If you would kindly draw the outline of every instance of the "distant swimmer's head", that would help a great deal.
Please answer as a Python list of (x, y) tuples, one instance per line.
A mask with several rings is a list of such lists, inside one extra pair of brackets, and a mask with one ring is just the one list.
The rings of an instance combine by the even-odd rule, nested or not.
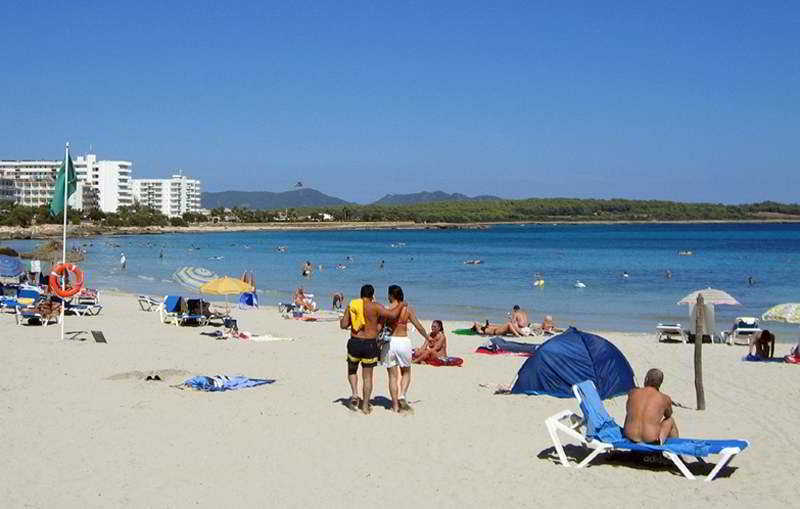
[(652, 387), (658, 390), (662, 384), (664, 376), (662, 371), (656, 368), (651, 368), (647, 373), (645, 377), (644, 384), (645, 387)]
[(402, 288), (397, 285), (390, 285), (388, 288), (388, 295), (391, 300), (397, 302), (403, 302), (404, 298), (404, 294)]
[(363, 298), (367, 298), (372, 299), (374, 296), (374, 287), (370, 284), (366, 284), (361, 287), (360, 293), (360, 297)]
[(519, 305), (514, 305), (512, 309), (514, 310), (512, 311), (519, 311), (521, 309)]

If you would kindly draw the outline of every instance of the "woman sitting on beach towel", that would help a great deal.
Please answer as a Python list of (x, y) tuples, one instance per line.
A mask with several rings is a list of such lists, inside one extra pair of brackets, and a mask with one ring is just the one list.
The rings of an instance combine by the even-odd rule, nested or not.
[(431, 325), (431, 330), (430, 335), (431, 341), (426, 340), (420, 348), (414, 350), (412, 358), (412, 362), (420, 364), (429, 362), (433, 360), (447, 357), (447, 347), (446, 336), (443, 329), (443, 324), (441, 320), (434, 320)]

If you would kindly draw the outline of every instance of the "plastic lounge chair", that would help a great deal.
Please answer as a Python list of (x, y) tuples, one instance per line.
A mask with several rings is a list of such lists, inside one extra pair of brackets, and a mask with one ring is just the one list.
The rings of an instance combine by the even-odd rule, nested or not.
[[(670, 438), (662, 445), (655, 445), (633, 442), (623, 437), (621, 428), (608, 414), (593, 382), (588, 380), (573, 386), (573, 391), (579, 403), (582, 417), (568, 410), (560, 412), (546, 419), (545, 424), (561, 463), (566, 467), (570, 466), (560, 439), (558, 435), (559, 431), (577, 440), (587, 447), (594, 450), (575, 467), (579, 468), (585, 467), (599, 454), (615, 450), (624, 450), (645, 453), (661, 453), (673, 462), (678, 469), (687, 479), (694, 480), (695, 476), (689, 471), (679, 455), (692, 456), (701, 459), (713, 453), (721, 456), (718, 463), (706, 477), (704, 481), (709, 482), (715, 478), (724, 466), (728, 464), (734, 456), (749, 446), (749, 442), (742, 440), (706, 440), (679, 438)], [(586, 430), (582, 433), (578, 430), (582, 427)]]
[(727, 333), (726, 342), (730, 345), (736, 344), (741, 345), (749, 345), (753, 336), (761, 331), (758, 319), (754, 317), (737, 317), (735, 320), (733, 329)]
[(100, 290), (95, 289), (83, 288), (78, 294), (75, 299), (75, 304), (85, 305), (92, 306), (100, 306)]
[[(51, 322), (58, 323), (60, 314), (60, 303), (48, 302), (43, 299), (39, 299), (31, 305), (25, 306), (17, 306), (15, 316), (17, 325), (23, 325), (23, 323), (30, 323), (30, 321), (35, 319), (39, 321), (45, 326), (49, 325)], [(47, 304), (47, 309), (44, 308)]]
[(15, 312), (16, 307), (20, 305), (18, 301), (17, 301), (15, 297), (5, 296), (0, 296), (0, 311), (7, 309), (11, 311)]
[(160, 321), (165, 324), (169, 323), (173, 320), (177, 326), (178, 324), (178, 317), (180, 314), (182, 297), (178, 296), (171, 296), (167, 295), (157, 309), (159, 310)]
[(190, 322), (195, 322), (201, 326), (206, 325), (208, 318), (202, 314), (193, 314), (183, 311), (183, 307), (185, 302), (185, 298), (178, 296), (165, 296), (164, 301), (159, 309), (160, 316), (162, 323), (167, 323), (172, 322), (177, 326), (185, 325)]
[(656, 330), (656, 338), (659, 343), (665, 339), (670, 340), (676, 336), (684, 343), (687, 341), (686, 336), (682, 328), (680, 323), (674, 324), (666, 324), (658, 323)]
[(148, 295), (138, 295), (137, 300), (140, 307), (142, 311), (146, 311), (148, 312), (158, 310), (161, 302), (153, 298)]
[(73, 312), (80, 316), (94, 316), (98, 315), (103, 308), (103, 306), (99, 304), (87, 304), (79, 303), (75, 304), (70, 302), (66, 302), (65, 312)]

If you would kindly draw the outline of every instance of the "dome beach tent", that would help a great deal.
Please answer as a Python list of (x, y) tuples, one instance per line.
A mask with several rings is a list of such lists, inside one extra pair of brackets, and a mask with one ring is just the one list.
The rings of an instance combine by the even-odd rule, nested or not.
[(604, 338), (571, 327), (566, 331), (548, 340), (537, 349), (535, 355), (526, 360), (518, 372), (516, 380), (511, 390), (511, 394), (523, 394), (536, 395), (545, 394), (561, 398), (573, 398), (572, 385), (588, 380), (593, 381), (601, 397), (605, 399), (627, 393), (635, 386), (633, 370), (625, 357), (614, 345)]

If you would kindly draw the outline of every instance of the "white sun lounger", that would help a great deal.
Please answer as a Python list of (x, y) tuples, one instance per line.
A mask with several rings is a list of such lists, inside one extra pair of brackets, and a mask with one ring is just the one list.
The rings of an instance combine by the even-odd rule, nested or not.
[(660, 342), (666, 339), (671, 339), (674, 337), (678, 337), (682, 342), (686, 343), (687, 339), (680, 323), (676, 324), (665, 324), (659, 323), (656, 328), (656, 338), (658, 342)]
[[(575, 467), (580, 468), (587, 466), (592, 460), (600, 454), (614, 450), (622, 450), (653, 454), (660, 453), (672, 461), (681, 473), (689, 480), (696, 479), (678, 455), (693, 456), (703, 461), (703, 457), (716, 453), (722, 457), (705, 479), (706, 483), (713, 480), (725, 465), (729, 463), (733, 457), (750, 445), (745, 440), (699, 440), (679, 438), (668, 439), (664, 445), (653, 445), (633, 442), (623, 437), (621, 430), (614, 420), (608, 415), (593, 382), (587, 380), (573, 386), (573, 391), (577, 399), (583, 416), (578, 415), (569, 410), (565, 410), (546, 419), (545, 424), (561, 464), (566, 467), (570, 466), (558, 433), (559, 431), (576, 440), (593, 451)], [(618, 438), (612, 442), (601, 441), (597, 435), (601, 430), (614, 431)], [(584, 432), (578, 431), (584, 427)]]

